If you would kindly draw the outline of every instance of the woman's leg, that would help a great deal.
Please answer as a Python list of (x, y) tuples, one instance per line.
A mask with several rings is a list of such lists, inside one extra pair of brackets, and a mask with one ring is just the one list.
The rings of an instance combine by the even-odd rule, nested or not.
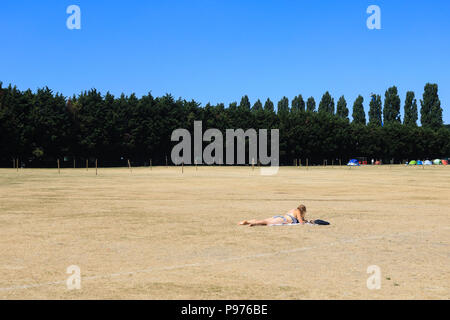
[(258, 221), (261, 221), (259, 220), (251, 219), (253, 220), (244, 220), (240, 222), (239, 221), (239, 225), (248, 225), (254, 223)]
[(239, 221), (239, 225), (245, 225), (254, 226), (263, 225), (282, 224), (287, 223), (285, 219), (281, 217), (271, 217), (273, 218), (269, 218), (262, 220), (258, 220), (254, 219), (250, 220), (244, 220), (240, 222)]
[(260, 226), (258, 225), (264, 226), (264, 225), (281, 224), (285, 222), (283, 218), (278, 217), (276, 218), (270, 218), (262, 220), (252, 220), (248, 221), (248, 223), (250, 227), (255, 226)]
[(253, 226), (264, 225), (268, 225), (268, 221), (267, 220), (269, 219), (265, 219), (263, 220), (251, 220), (247, 222), (249, 222), (249, 226)]

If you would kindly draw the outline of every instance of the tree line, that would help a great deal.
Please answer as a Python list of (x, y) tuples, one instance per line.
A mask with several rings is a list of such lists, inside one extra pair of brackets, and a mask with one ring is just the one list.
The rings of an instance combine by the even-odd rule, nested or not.
[[(259, 99), (252, 104), (247, 96), (226, 106), (222, 103), (214, 105), (209, 103), (203, 106), (194, 100), (175, 99), (169, 94), (156, 98), (150, 93), (139, 98), (135, 94), (115, 96), (108, 92), (104, 96), (95, 88), (70, 97), (66, 97), (46, 87), (33, 92), (29, 89), (21, 92), (16, 86), (3, 87), (0, 82), (0, 162), (2, 166), (11, 166), (11, 160), (18, 158), (26, 166), (46, 166), (60, 158), (71, 163), (73, 159), (99, 159), (102, 164), (123, 165), (129, 159), (138, 164), (147, 164), (151, 158), (154, 165), (170, 163), (171, 150), (175, 142), (170, 141), (172, 130), (184, 128), (192, 132), (194, 120), (202, 121), (204, 131), (209, 128), (217, 128), (223, 132), (227, 129), (280, 129), (280, 163), (290, 165), (297, 159), (309, 159), (310, 164), (340, 159), (344, 161), (357, 156), (397, 162), (404, 160), (446, 157), (450, 155), (450, 129), (443, 125), (442, 114), (437, 84), (426, 83), (419, 110), (414, 92), (408, 91), (403, 105), (404, 117), (400, 117), (401, 101), (396, 86), (387, 89), (383, 98), (377, 94), (371, 94), (367, 121), (363, 96), (357, 97), (352, 106), (352, 120), (349, 119), (349, 106), (343, 95), (336, 102), (327, 90), (317, 105), (314, 98), (310, 97), (305, 100), (302, 95), (295, 96), (291, 101), (285, 96), (275, 105), (269, 98), (263, 102)], [(421, 126), (416, 125), (420, 114)]]

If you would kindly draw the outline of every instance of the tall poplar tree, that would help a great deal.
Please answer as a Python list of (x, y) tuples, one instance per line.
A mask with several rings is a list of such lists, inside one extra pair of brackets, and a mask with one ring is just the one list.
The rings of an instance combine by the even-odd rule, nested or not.
[(396, 86), (391, 86), (385, 93), (385, 99), (383, 113), (384, 123), (386, 124), (396, 122), (400, 123), (401, 122), (400, 117), (400, 98), (398, 94), (398, 91)]
[(406, 95), (404, 110), (404, 124), (408, 126), (417, 126), (418, 114), (417, 103), (414, 92), (410, 91), (408, 91)]
[(337, 104), (337, 106), (336, 115), (341, 118), (349, 120), (348, 119), (349, 111), (347, 107), (347, 103), (344, 97), (345, 96), (341, 96), (338, 101)]
[(353, 119), (353, 123), (362, 124), (366, 124), (366, 117), (363, 104), (364, 100), (364, 99), (360, 94), (355, 101), (353, 105), (353, 111), (352, 115)]
[(372, 94), (371, 97), (369, 113), (369, 123), (370, 125), (381, 126), (382, 124), (382, 102), (381, 97), (380, 95)]
[(437, 84), (426, 83), (424, 90), (423, 97), (421, 101), (421, 120), (422, 126), (432, 128), (437, 128), (441, 127), (443, 123), (442, 116), (442, 109), (440, 105), (441, 104), (439, 99), (438, 92), (438, 88)]

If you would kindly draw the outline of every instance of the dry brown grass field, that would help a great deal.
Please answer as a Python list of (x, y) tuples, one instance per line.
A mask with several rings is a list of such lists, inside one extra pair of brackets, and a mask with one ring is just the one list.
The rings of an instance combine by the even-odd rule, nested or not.
[[(282, 167), (276, 176), (262, 176), (246, 167), (185, 167), (182, 175), (180, 167), (133, 168), (132, 172), (124, 168), (100, 168), (97, 177), (93, 169), (62, 169), (60, 175), (56, 169), (0, 169), (0, 299), (450, 299), (450, 167), (367, 166), (355, 168), (341, 167), (314, 167), (306, 168)], [(301, 203), (306, 204), (308, 211), (307, 218), (319, 218), (331, 222), (331, 226), (309, 226), (257, 227), (237, 226), (241, 219), (264, 218), (283, 213)], [(80, 266), (82, 279), (80, 290), (68, 290), (66, 286), (67, 268), (70, 264)], [(370, 264), (381, 268), (381, 289), (369, 290), (366, 284)]]

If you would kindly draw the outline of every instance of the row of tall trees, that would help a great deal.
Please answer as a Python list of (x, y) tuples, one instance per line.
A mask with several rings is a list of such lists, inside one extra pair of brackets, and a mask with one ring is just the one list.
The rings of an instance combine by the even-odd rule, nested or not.
[[(380, 95), (374, 94), (371, 95), (371, 100), (369, 104), (369, 119), (368, 123), (376, 126), (380, 126), (391, 123), (401, 123), (400, 111), (401, 107), (401, 103), (397, 87), (392, 85), (385, 93), (384, 106)], [(421, 106), (420, 114), (422, 126), (437, 129), (443, 125), (442, 110), (438, 94), (438, 85), (427, 83), (424, 89), (423, 100), (420, 100)], [(414, 91), (407, 91), (405, 100), (403, 124), (410, 126), (417, 126), (418, 116), (418, 109)], [(357, 123), (366, 124), (366, 115), (363, 104), (365, 99), (360, 94), (353, 103), (353, 122)], [(326, 112), (334, 115), (334, 100), (328, 91), (322, 96), (319, 106), (318, 112)], [(342, 96), (338, 99), (336, 115), (341, 118), (348, 119), (348, 111), (346, 99)], [(311, 106), (310, 111), (314, 111), (315, 107), (314, 98), (311, 97)]]
[(442, 157), (450, 155), (450, 130), (442, 124), (442, 113), (436, 84), (426, 84), (420, 108), (422, 127), (417, 126), (418, 108), (414, 93), (408, 92), (405, 99), (403, 124), (400, 118), (400, 100), (396, 87), (389, 88), (385, 93), (384, 104), (380, 95), (372, 94), (369, 106), (369, 120), (366, 125), (363, 96), (358, 96), (353, 104), (352, 121), (349, 120), (349, 110), (344, 95), (338, 99), (336, 109), (334, 99), (328, 91), (323, 95), (316, 112), (316, 103), (313, 97), (304, 100), (302, 95), (295, 96), (290, 103), (286, 96), (277, 103), (277, 109), (269, 98), (263, 102), (258, 100), (252, 105), (247, 95), (238, 102), (233, 102), (226, 107), (223, 103), (201, 106), (198, 102), (175, 99), (169, 94), (155, 98), (150, 93), (139, 98), (135, 94), (115, 96), (109, 93), (103, 95), (94, 88), (69, 99), (45, 87), (34, 92), (30, 90), (22, 91), (11, 85), (5, 88), (0, 85), (0, 160), (3, 166), (10, 165), (11, 158), (19, 158), (28, 166), (38, 166), (56, 159), (99, 158), (103, 163), (120, 164), (121, 159), (129, 159), (147, 163), (151, 157), (154, 164), (164, 164), (167, 156), (169, 160), (173, 144), (170, 140), (172, 130), (184, 128), (192, 132), (194, 120), (203, 121), (203, 129), (216, 128), (224, 132), (229, 128), (280, 129), (280, 162), (291, 165), (294, 158), (308, 158), (311, 162), (322, 163), (323, 159), (341, 159), (345, 161), (349, 158), (358, 156), (397, 161), (406, 159)]

